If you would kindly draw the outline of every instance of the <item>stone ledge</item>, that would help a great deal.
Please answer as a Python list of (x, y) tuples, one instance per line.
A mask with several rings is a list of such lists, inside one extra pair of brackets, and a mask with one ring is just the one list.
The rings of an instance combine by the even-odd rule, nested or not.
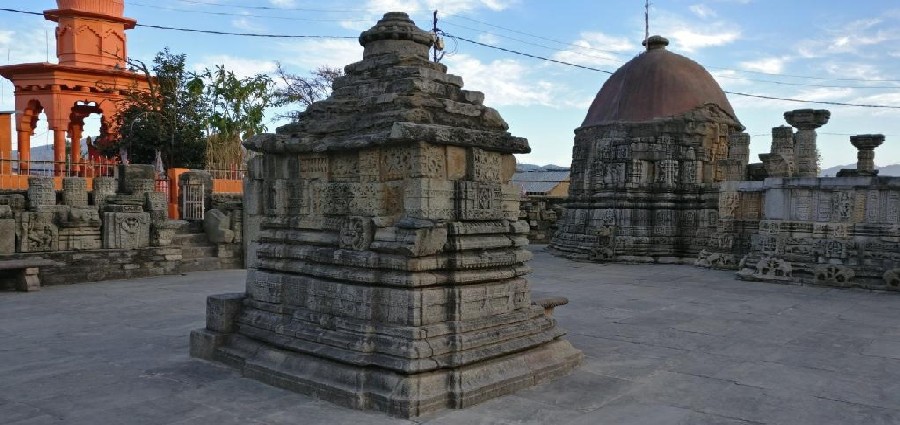
[(379, 410), (401, 418), (412, 418), (451, 408), (460, 409), (568, 374), (582, 361), (584, 355), (565, 340), (556, 340), (544, 345), (469, 366), (418, 374), (403, 375), (376, 368), (354, 366), (299, 353), (280, 350), (239, 335), (225, 335), (202, 329), (191, 332), (191, 356), (221, 362), (237, 367), (245, 377), (256, 379), (268, 384), (315, 397), (350, 408)]

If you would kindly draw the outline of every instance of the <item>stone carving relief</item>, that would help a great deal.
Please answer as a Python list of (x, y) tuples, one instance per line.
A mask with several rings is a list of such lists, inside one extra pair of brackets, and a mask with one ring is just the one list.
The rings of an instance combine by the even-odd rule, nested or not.
[(845, 266), (837, 265), (823, 265), (815, 268), (814, 273), (815, 279), (817, 283), (822, 283), (841, 286), (848, 286), (851, 280), (855, 277), (855, 273), (853, 269)]
[(890, 269), (886, 271), (883, 275), (883, 279), (886, 285), (890, 288), (896, 288), (900, 289), (900, 268), (893, 268), (895, 269)]

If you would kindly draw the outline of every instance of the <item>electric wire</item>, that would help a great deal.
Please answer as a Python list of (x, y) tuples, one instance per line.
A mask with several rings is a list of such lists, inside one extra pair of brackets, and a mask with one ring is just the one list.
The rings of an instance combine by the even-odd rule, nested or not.
[[(317, 38), (340, 39), (355, 39), (358, 37), (348, 36), (310, 35), (298, 35), (230, 32), (224, 31), (174, 27), (138, 23), (136, 26), (165, 30), (222, 35), (273, 38)], [(539, 60), (612, 75), (612, 71), (602, 69), (549, 58), (542, 56), (489, 44), (447, 33), (442, 31), (441, 34), (447, 37), (488, 48)], [(843, 106), (886, 109), (900, 109), (900, 106), (872, 104), (864, 104), (830, 101), (818, 101), (772, 96), (723, 90), (726, 94), (769, 100), (775, 100), (799, 103), (818, 104), (836, 106)], [(0, 8), (1, 11), (43, 16), (43, 13), (26, 11), (8, 8)]]

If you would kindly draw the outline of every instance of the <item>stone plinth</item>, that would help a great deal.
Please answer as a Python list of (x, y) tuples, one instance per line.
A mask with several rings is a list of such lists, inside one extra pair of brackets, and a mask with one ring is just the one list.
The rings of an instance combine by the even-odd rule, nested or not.
[(784, 117), (787, 122), (798, 130), (795, 136), (794, 155), (796, 166), (796, 177), (817, 177), (818, 173), (817, 160), (816, 129), (827, 123), (830, 117), (830, 112), (826, 110), (801, 109), (785, 112)]
[(98, 208), (102, 209), (106, 198), (116, 195), (118, 185), (118, 181), (113, 177), (95, 177), (93, 180), (93, 199), (94, 203)]
[(462, 408), (570, 372), (583, 356), (561, 337), (566, 333), (531, 300), (528, 280), (527, 223), (518, 220), (519, 189), (509, 183), (516, 162), (511, 153), (528, 152), (527, 140), (511, 136), (498, 112), (481, 104), (482, 94), (463, 90), (461, 78), (447, 74), (445, 66), (427, 60), (431, 36), (414, 26), (405, 13), (391, 13), (359, 38), (365, 48), (363, 60), (345, 67), (347, 75), (335, 81), (333, 96), (306, 109), (298, 123), (279, 128), (276, 134), (256, 136), (245, 144), (261, 154), (250, 161), (246, 189), (246, 221), (260, 229), (247, 234), (255, 256), (249, 260), (246, 294), (209, 299), (207, 328), (191, 333), (191, 354), (238, 367), (245, 376), (355, 408), (375, 409), (408, 418), (448, 408)]

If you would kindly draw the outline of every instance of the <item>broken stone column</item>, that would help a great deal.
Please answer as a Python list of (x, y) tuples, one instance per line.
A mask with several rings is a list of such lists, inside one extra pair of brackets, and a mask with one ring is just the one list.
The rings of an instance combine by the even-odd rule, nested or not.
[(42, 207), (51, 207), (56, 205), (56, 194), (53, 177), (28, 177), (29, 186), (27, 191), (28, 207), (30, 211), (37, 211)]
[(532, 301), (528, 281), (527, 223), (519, 220), (519, 188), (509, 183), (515, 167), (514, 153), (529, 152), (526, 139), (511, 136), (498, 112), (481, 104), (483, 94), (462, 90), (462, 78), (447, 74), (445, 65), (427, 60), (432, 35), (416, 27), (405, 13), (389, 13), (359, 39), (364, 48), (363, 60), (345, 67), (346, 76), (336, 79), (332, 96), (307, 108), (298, 122), (244, 142), (260, 155), (249, 163), (246, 203), (259, 221), (259, 231), (248, 234), (249, 242), (258, 246), (248, 268), (246, 294), (209, 300), (207, 327), (191, 334), (191, 354), (238, 367), (242, 375), (354, 408), (376, 409), (407, 418), (450, 408), (463, 408), (570, 372), (583, 356), (563, 338), (565, 332)]
[(82, 208), (88, 206), (88, 196), (86, 179), (78, 177), (65, 177), (62, 182), (63, 190), (63, 204), (71, 207)]
[(95, 177), (93, 180), (93, 191), (94, 205), (98, 207), (98, 209), (102, 209), (105, 202), (106, 198), (116, 195), (118, 184), (117, 180), (113, 177)]
[(857, 165), (857, 174), (861, 176), (870, 176), (877, 175), (878, 171), (875, 169), (874, 158), (874, 149), (882, 144), (885, 140), (885, 136), (881, 134), (865, 134), (850, 137), (851, 142), (858, 150), (857, 156), (858, 160)]
[(818, 173), (817, 160), (816, 129), (827, 123), (830, 117), (830, 112), (826, 110), (801, 109), (785, 112), (784, 117), (787, 122), (798, 130), (794, 137), (794, 151), (795, 177), (817, 177)]

